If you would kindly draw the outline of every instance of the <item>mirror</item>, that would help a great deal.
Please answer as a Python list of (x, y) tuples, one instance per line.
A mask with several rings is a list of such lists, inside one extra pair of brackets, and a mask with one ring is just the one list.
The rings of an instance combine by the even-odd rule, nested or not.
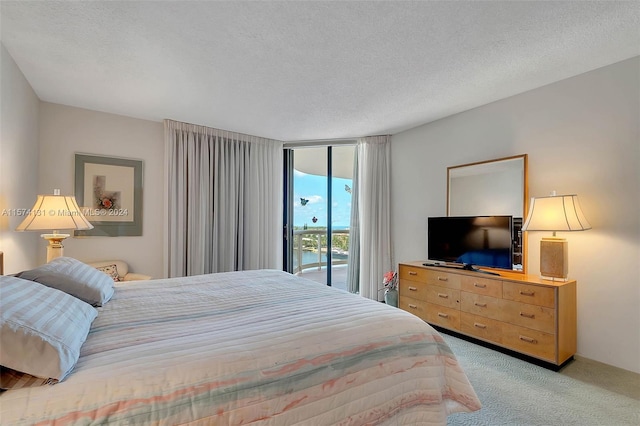
[(512, 237), (513, 253), (513, 270), (525, 272), (526, 257), (525, 252), (526, 245), (522, 234), (521, 229), (528, 205), (527, 154), (517, 156), (448, 167), (447, 172), (447, 216), (473, 216), (506, 215), (513, 216), (513, 233)]

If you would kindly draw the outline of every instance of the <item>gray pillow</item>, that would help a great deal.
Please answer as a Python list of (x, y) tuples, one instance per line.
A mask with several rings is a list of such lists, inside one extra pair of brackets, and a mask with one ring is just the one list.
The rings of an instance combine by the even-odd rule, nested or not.
[(78, 298), (94, 306), (102, 306), (111, 299), (114, 293), (114, 281), (104, 273), (75, 259), (68, 257), (59, 257), (46, 264), (33, 269), (22, 272), (16, 276), (24, 279), (37, 282), (42, 284), (62, 291)]
[(33, 282), (14, 277), (0, 277), (0, 365), (21, 372), (38, 377), (52, 379), (48, 382), (61, 381), (71, 372), (79, 357), (81, 347), (86, 339), (92, 322), (97, 316), (97, 310), (86, 303), (61, 291)]

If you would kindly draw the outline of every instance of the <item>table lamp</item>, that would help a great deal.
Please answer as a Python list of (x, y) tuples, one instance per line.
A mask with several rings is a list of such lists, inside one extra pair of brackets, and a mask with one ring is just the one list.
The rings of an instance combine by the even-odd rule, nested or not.
[(565, 238), (556, 237), (556, 232), (563, 231), (581, 231), (591, 229), (581, 209), (576, 195), (556, 195), (554, 190), (551, 196), (531, 198), (528, 216), (522, 228), (523, 231), (552, 231), (554, 236), (542, 238), (540, 244), (540, 273), (543, 278), (566, 280), (568, 275), (568, 244)]
[(63, 256), (63, 248), (62, 241), (70, 236), (70, 234), (59, 233), (59, 230), (73, 229), (74, 230), (81, 230), (92, 229), (93, 225), (85, 218), (78, 206), (74, 196), (60, 196), (60, 189), (55, 189), (53, 195), (38, 195), (35, 203), (27, 216), (16, 229), (16, 231), (34, 231), (51, 230), (53, 233), (45, 234), (41, 234), (41, 237), (49, 241), (47, 249), (47, 262), (58, 257)]

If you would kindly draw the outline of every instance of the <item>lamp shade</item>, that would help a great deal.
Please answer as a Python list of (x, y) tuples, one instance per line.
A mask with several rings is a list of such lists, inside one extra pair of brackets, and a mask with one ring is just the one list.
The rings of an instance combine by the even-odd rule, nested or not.
[(535, 197), (531, 199), (530, 208), (527, 219), (522, 228), (523, 231), (581, 231), (591, 229), (590, 225), (586, 219), (580, 207), (577, 195), (573, 194), (571, 195), (554, 195), (546, 197)]
[(67, 229), (82, 230), (91, 229), (94, 227), (84, 216), (78, 206), (74, 196), (60, 196), (58, 189), (53, 195), (38, 195), (35, 203), (27, 216), (16, 229), (16, 231), (57, 230)]

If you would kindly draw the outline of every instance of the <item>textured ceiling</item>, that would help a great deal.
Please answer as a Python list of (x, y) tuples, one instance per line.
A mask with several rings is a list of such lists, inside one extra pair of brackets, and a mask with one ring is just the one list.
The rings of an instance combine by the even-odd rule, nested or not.
[(640, 54), (640, 2), (546, 2), (433, 2), (273, 2), (177, 2), (159, 1), (131, 2), (11, 2), (0, 2), (1, 40), (41, 100), (157, 121), (166, 118), (287, 141), (341, 138), (394, 133)]

